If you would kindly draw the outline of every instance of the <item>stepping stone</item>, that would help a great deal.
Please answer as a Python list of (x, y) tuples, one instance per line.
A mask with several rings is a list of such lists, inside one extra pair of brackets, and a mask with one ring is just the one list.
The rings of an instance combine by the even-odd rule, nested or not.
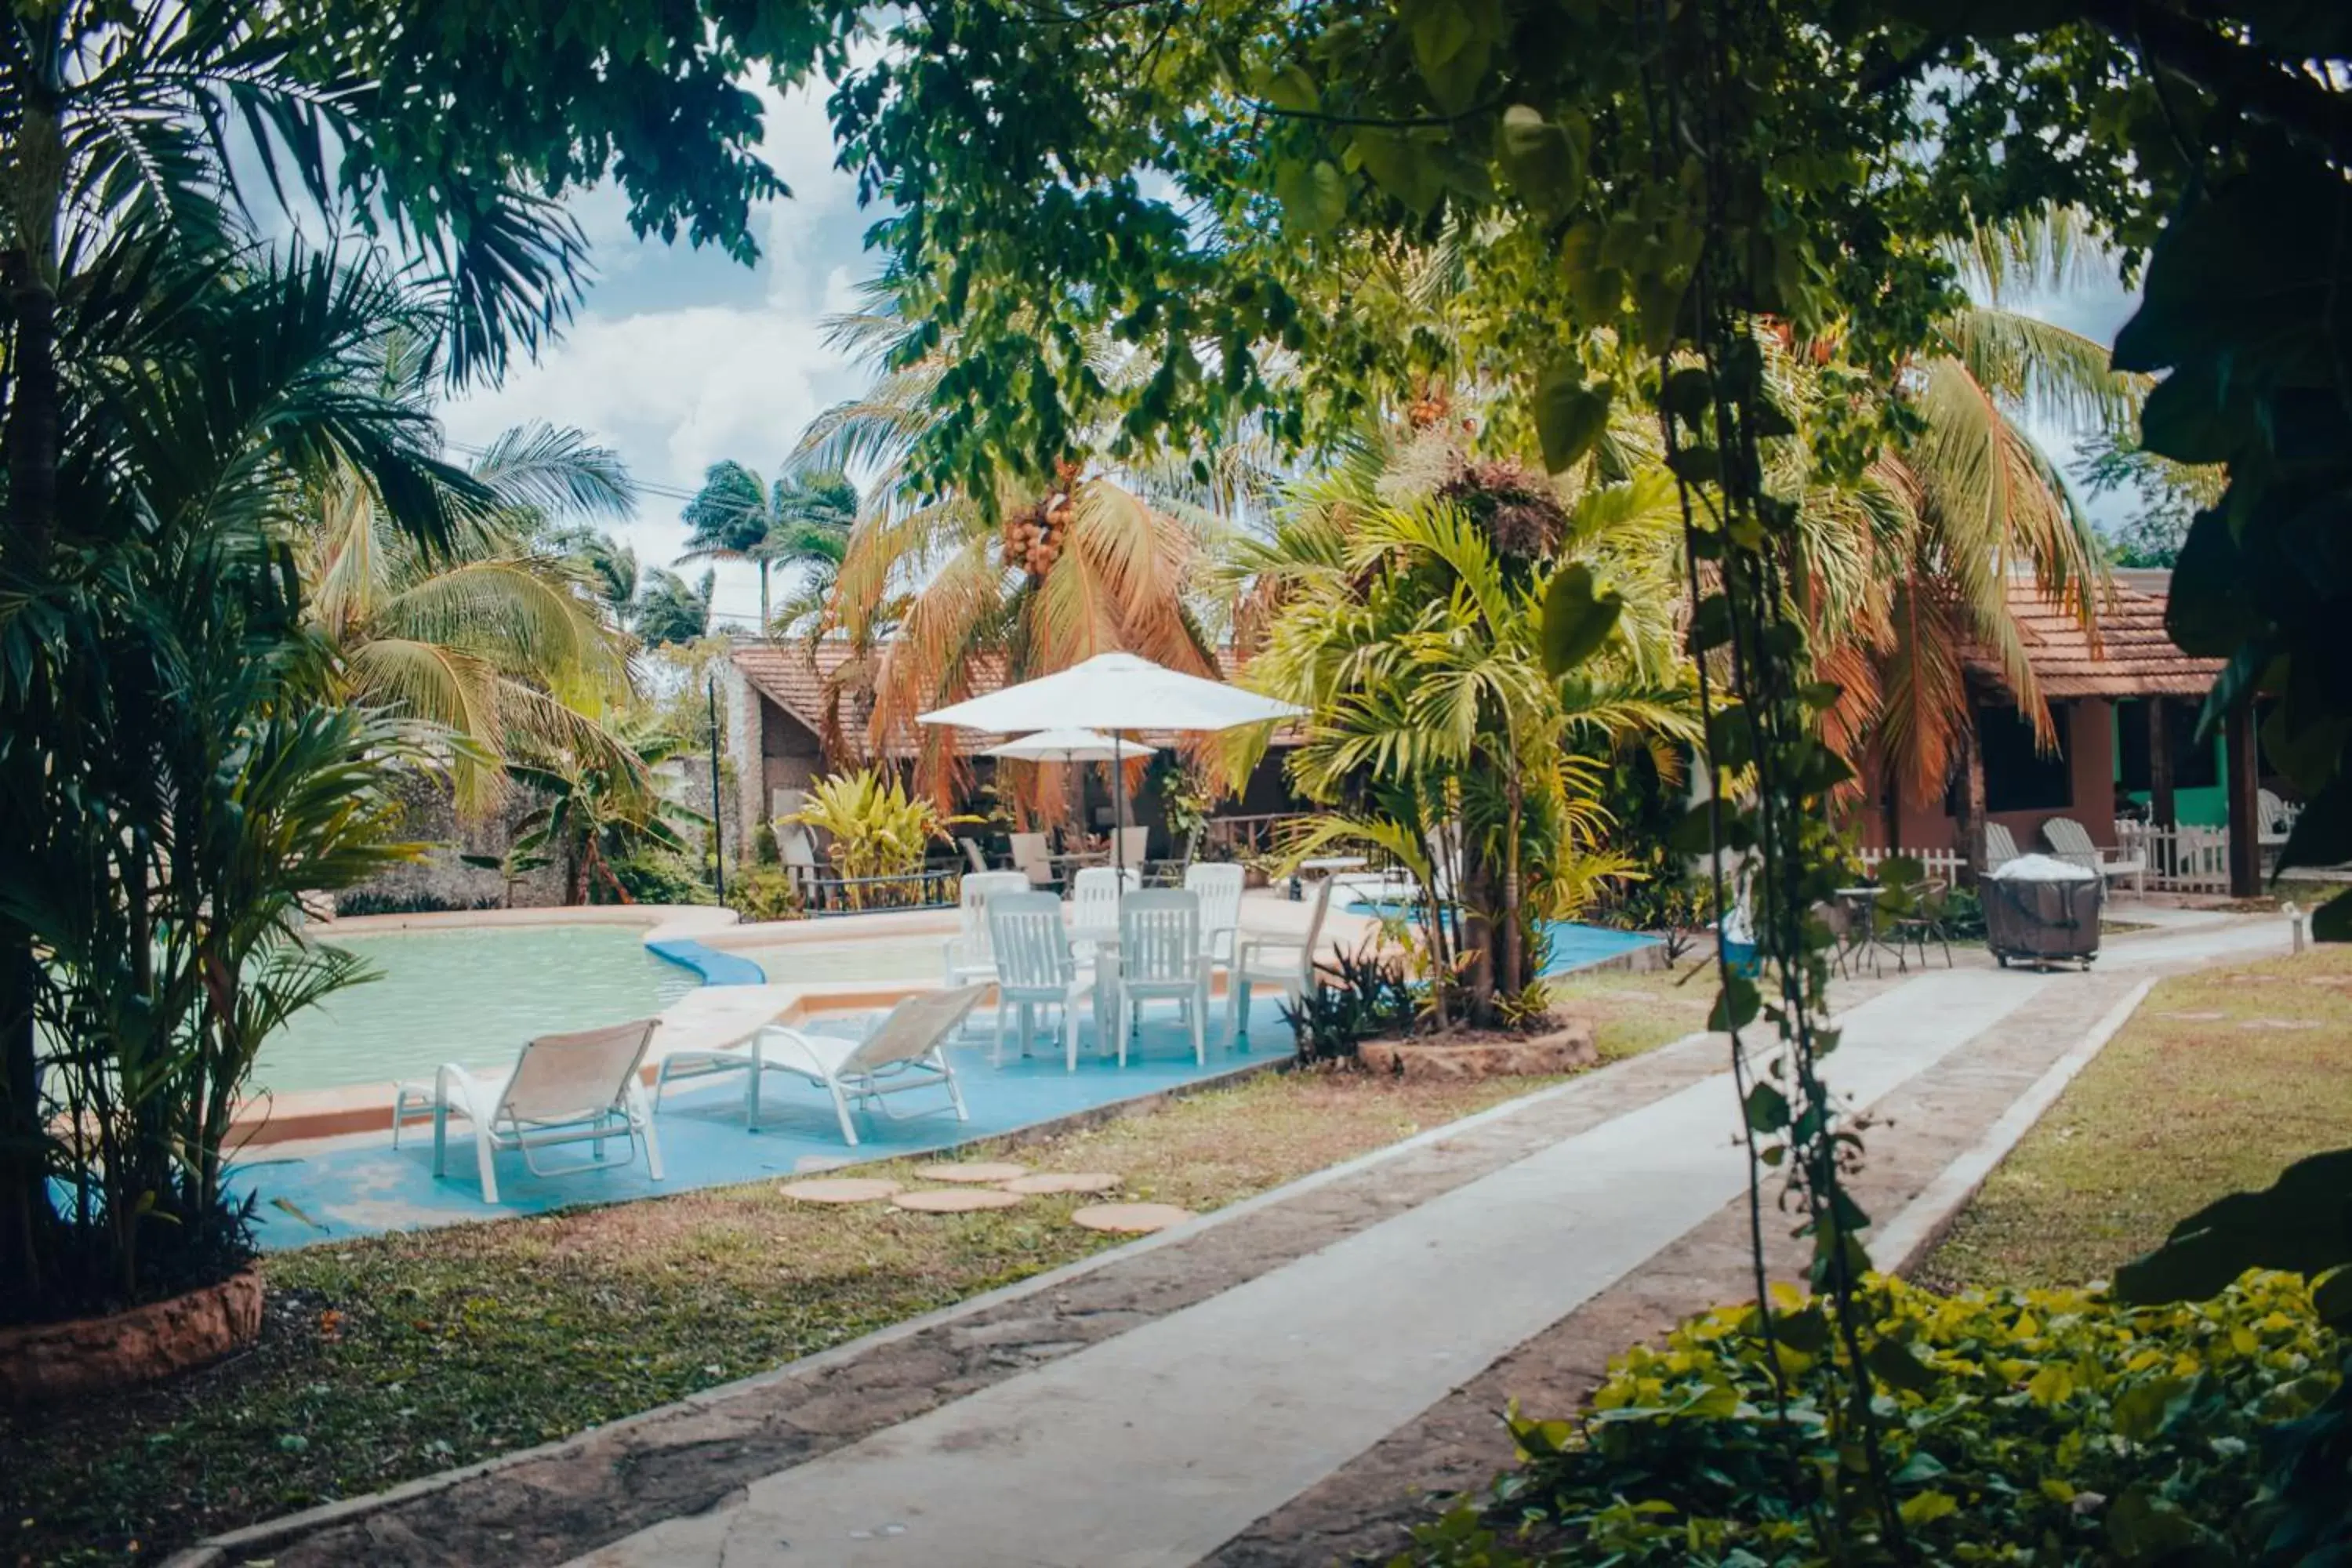
[(2168, 1011), (2158, 1016), (2169, 1020), (2206, 1022), (2221, 1020), (2227, 1016), (2225, 1013), (2218, 1011)]
[(781, 1184), (779, 1190), (782, 1194), (800, 1201), (823, 1204), (854, 1204), (877, 1201), (893, 1196), (901, 1191), (901, 1184), (894, 1181), (879, 1178), (834, 1178), (798, 1181)]
[(1004, 1191), (1024, 1194), (1092, 1194), (1112, 1191), (1120, 1186), (1120, 1177), (1109, 1173), (1041, 1173), (1016, 1177), (1003, 1184)]
[(991, 1184), (1003, 1183), (1028, 1174), (1028, 1168), (1022, 1164), (1000, 1162), (953, 1163), (920, 1166), (913, 1173), (925, 1180), (959, 1184)]
[(1004, 1208), (1019, 1205), (1024, 1200), (1020, 1194), (997, 1188), (966, 1187), (922, 1190), (898, 1194), (889, 1200), (897, 1206), (914, 1212), (945, 1214)]
[(1079, 1209), (1070, 1216), (1075, 1225), (1098, 1231), (1126, 1234), (1140, 1234), (1157, 1231), (1195, 1217), (1192, 1212), (1171, 1205), (1141, 1203), (1093, 1205)]
[(2255, 1018), (2243, 1021), (2239, 1026), (2248, 1029), (2302, 1031), (2322, 1027), (2321, 1021), (2280, 1018)]

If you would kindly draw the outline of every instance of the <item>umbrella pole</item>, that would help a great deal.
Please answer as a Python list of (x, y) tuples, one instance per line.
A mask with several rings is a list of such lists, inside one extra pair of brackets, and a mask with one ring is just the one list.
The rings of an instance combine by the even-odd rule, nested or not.
[(1124, 837), (1125, 797), (1123, 767), (1120, 756), (1121, 734), (1115, 727), (1112, 731), (1114, 785), (1114, 815), (1113, 832), (1116, 868), (1124, 872)]

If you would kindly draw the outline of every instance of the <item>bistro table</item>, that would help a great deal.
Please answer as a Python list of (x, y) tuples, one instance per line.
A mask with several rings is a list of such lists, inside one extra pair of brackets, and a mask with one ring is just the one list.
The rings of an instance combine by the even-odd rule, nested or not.
[(1890, 944), (1879, 931), (1876, 912), (1878, 901), (1886, 889), (1878, 884), (1863, 884), (1833, 889), (1834, 895), (1848, 915), (1847, 937), (1838, 955), (1842, 966), (1849, 959), (1858, 963), (1866, 957), (1874, 977), (1880, 973), (1878, 953), (1892, 950), (1902, 968), (1905, 961), (1900, 948)]
[[(1360, 855), (1340, 855), (1316, 858), (1301, 861), (1297, 868), (1298, 873), (1317, 873), (1319, 880), (1345, 871), (1364, 869), (1370, 867), (1369, 858)], [(1292, 901), (1302, 901), (1303, 890), (1299, 876), (1295, 874), (1291, 880), (1289, 895)]]

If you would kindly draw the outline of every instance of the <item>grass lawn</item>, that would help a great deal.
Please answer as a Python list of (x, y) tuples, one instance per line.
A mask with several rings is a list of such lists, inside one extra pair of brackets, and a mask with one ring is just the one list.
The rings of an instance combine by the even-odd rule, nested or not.
[(1675, 968), (1638, 973), (1607, 971), (1569, 976), (1548, 983), (1556, 1006), (1560, 1012), (1591, 1017), (1596, 1022), (1596, 1047), (1603, 1060), (1612, 1061), (1647, 1051), (1704, 1028), (1717, 989), (1713, 958), (1685, 958)]
[[(152, 1561), (196, 1537), (566, 1435), (755, 1373), (1118, 1243), (1066, 1222), (1085, 1198), (1035, 1197), (1016, 1209), (948, 1217), (881, 1206), (819, 1207), (793, 1203), (765, 1183), (640, 1203), (308, 1248), (265, 1260), (271, 1308), (262, 1343), (244, 1358), (155, 1390), (0, 1423), (0, 1563)], [(986, 1149), (1040, 1170), (1116, 1172), (1129, 1195), (1206, 1211), (1530, 1090), (1547, 1079), (1449, 1084), (1274, 1074), (1013, 1150)], [(875, 1171), (910, 1179), (911, 1162)]]
[(2352, 1122), (2352, 949), (2320, 947), (2302, 955), (2166, 980), (1994, 1173), (1921, 1270), (1922, 1280), (1941, 1287), (2077, 1284), (2107, 1276), (2115, 1267), (2157, 1244), (2181, 1215), (2230, 1191), (2265, 1186), (2294, 1158), (2345, 1143)]

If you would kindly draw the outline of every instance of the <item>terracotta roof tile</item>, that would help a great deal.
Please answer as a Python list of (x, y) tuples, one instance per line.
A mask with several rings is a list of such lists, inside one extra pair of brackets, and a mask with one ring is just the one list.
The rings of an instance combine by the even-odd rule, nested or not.
[[(2201, 698), (2222, 668), (2222, 660), (2190, 657), (2174, 646), (2165, 627), (2165, 598), (2117, 583), (2097, 609), (2095, 640), (2085, 633), (2067, 606), (2042, 597), (2031, 584), (2021, 581), (2011, 584), (2011, 608), (2021, 627), (2035, 675), (2045, 699), (2117, 698), (2159, 695)], [(1999, 682), (2000, 668), (1988, 649), (1973, 647), (1963, 655), (1970, 673)]]

